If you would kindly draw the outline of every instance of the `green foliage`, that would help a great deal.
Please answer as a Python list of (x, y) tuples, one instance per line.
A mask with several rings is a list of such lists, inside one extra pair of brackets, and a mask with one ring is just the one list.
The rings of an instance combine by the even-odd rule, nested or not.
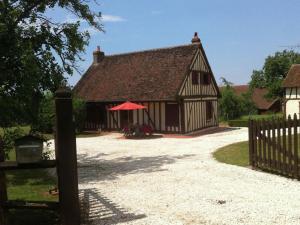
[(228, 120), (228, 125), (231, 127), (248, 127), (248, 120), (236, 119), (238, 120)]
[(250, 88), (251, 89), (253, 90), (255, 88), (265, 88), (266, 86), (266, 82), (264, 76), (264, 74), (262, 70), (254, 70), (251, 77)]
[(269, 92), (267, 97), (271, 98), (278, 97), (283, 97), (283, 89), (281, 86), (283, 80), (286, 76), (292, 64), (300, 63), (300, 54), (296, 52), (292, 51), (285, 50), (281, 52), (276, 52), (274, 55), (268, 56), (265, 60), (264, 66), (263, 66), (262, 70), (254, 70), (251, 78), (250, 87), (253, 88), (268, 88)]
[[(101, 14), (92, 12), (88, 5), (88, 1), (82, 0), (46, 0), (37, 1), (29, 0), (8, 0), (4, 1), (0, 1), (0, 97), (0, 110), (1, 116), (0, 123), (0, 127), (6, 126), (7, 127), (21, 122), (26, 123), (36, 122), (36, 116), (39, 110), (39, 104), (42, 100), (44, 91), (49, 91), (53, 92), (65, 83), (65, 75), (72, 75), (75, 70), (79, 71), (76, 62), (81, 59), (80, 54), (84, 52), (85, 48), (89, 40), (89, 32), (80, 30), (80, 21), (84, 20), (90, 25), (102, 32), (102, 26), (99, 22), (101, 18)], [(58, 9), (74, 14), (78, 18), (78, 22), (58, 22), (51, 18), (47, 18), (47, 10)]]
[[(41, 103), (38, 114), (37, 118), (37, 122), (33, 124), (32, 129), (33, 131), (43, 133), (53, 133), (53, 129), (55, 125), (55, 107), (54, 98), (52, 94), (51, 93), (47, 93)], [(73, 113), (76, 131), (81, 132), (83, 128), (86, 117), (85, 101), (82, 100), (78, 98), (74, 97), (73, 100)]]
[(219, 102), (219, 106), (220, 112), (221, 117), (225, 119), (226, 120), (236, 118), (240, 116), (240, 107), (239, 109), (240, 104), (238, 96), (235, 94), (232, 88), (233, 87), (227, 86), (221, 92), (221, 96), (222, 96)]
[(235, 93), (232, 87), (230, 82), (226, 81), (223, 77), (223, 82), (225, 85), (221, 92), (221, 98), (219, 102), (220, 114), (221, 118), (224, 120), (231, 120), (239, 117), (242, 115), (247, 114), (247, 115), (256, 113), (256, 108), (252, 100), (251, 96), (251, 92), (243, 94), (239, 96)]
[(0, 135), (0, 139), (1, 139), (3, 143), (3, 147), (5, 154), (6, 159), (8, 159), (9, 154), (14, 148), (14, 143), (15, 139), (19, 138), (24, 135), (24, 131), (19, 127), (15, 127), (17, 128), (4, 129), (2, 135)]
[(54, 103), (53, 98), (53, 94), (49, 93), (46, 93), (45, 96), (41, 102), (37, 116), (37, 118), (36, 122), (32, 124), (32, 129), (33, 131), (37, 131), (43, 133), (52, 133), (55, 120)]
[(73, 111), (75, 123), (76, 131), (78, 132), (82, 132), (84, 127), (84, 124), (86, 120), (86, 102), (79, 98), (73, 98)]

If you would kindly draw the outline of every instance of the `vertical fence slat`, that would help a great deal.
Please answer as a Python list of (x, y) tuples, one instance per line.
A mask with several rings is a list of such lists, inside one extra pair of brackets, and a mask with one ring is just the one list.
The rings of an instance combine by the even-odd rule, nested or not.
[(273, 119), (272, 119), (272, 151), (273, 149), (272, 154), (272, 168), (276, 170), (277, 169), (276, 156), (276, 133), (275, 128), (276, 128), (275, 124), (275, 120)]
[[(6, 208), (5, 209), (4, 204), (7, 200), (7, 194), (6, 179), (5, 172), (0, 170), (0, 224), (7, 225), (7, 216), (8, 212)], [(4, 144), (1, 138), (0, 139), (0, 162), (4, 162), (5, 160)]]
[(282, 152), (283, 150), (282, 155), (282, 167), (284, 174), (288, 174), (287, 166), (286, 157), (286, 121), (284, 120), (282, 120)]
[(263, 166), (265, 167), (267, 163), (266, 156), (266, 140), (267, 142), (266, 135), (266, 121), (264, 120), (263, 119), (261, 125), (262, 129), (262, 133), (263, 137), (262, 135), (263, 147), (263, 156), (262, 154), (263, 158)]
[(271, 149), (272, 145), (271, 142), (272, 144), (271, 133), (271, 125), (269, 121), (267, 121), (267, 138), (268, 142), (267, 144), (267, 148), (268, 168), (271, 168), (272, 167), (271, 158)]
[(253, 122), (250, 118), (248, 122), (248, 126), (249, 142), (249, 165), (253, 167), (254, 166), (253, 161), (254, 163), (253, 156), (253, 144), (254, 140), (253, 135)]
[(287, 149), (288, 153), (287, 151), (288, 163), (288, 172), (290, 176), (292, 173), (292, 126), (291, 117), (289, 114), (288, 119), (288, 147)]
[(257, 164), (257, 128), (256, 130), (257, 126), (257, 122), (255, 121), (254, 120), (252, 124), (253, 128), (253, 153), (252, 151), (253, 157), (253, 161), (254, 161), (253, 163), (256, 168)]
[(295, 178), (298, 178), (298, 139), (297, 128), (298, 124), (297, 115), (295, 114), (294, 113), (293, 129), (294, 135), (293, 133), (294, 138), (293, 159), (293, 173)]
[(258, 161), (260, 167), (262, 164), (262, 145), (261, 130), (261, 121), (258, 121), (257, 125), (258, 141)]
[(277, 134), (277, 169), (281, 171), (282, 167), (281, 169), (281, 124), (279, 119), (276, 120)]

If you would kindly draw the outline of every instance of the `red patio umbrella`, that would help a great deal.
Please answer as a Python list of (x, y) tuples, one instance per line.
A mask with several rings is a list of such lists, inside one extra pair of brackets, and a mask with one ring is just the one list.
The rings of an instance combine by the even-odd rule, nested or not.
[[(129, 101), (126, 102), (116, 106), (109, 109), (111, 111), (127, 110), (135, 110), (142, 109), (146, 109), (146, 107), (142, 105), (136, 104)], [(129, 122), (129, 112), (128, 114), (128, 124)]]
[(130, 110), (145, 109), (146, 107), (142, 105), (136, 104), (129, 101), (126, 102), (116, 106), (109, 109), (111, 111), (126, 110)]

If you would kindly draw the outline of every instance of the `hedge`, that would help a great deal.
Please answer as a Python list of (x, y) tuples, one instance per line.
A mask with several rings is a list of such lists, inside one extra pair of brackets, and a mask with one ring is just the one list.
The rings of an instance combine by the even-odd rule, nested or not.
[(228, 121), (228, 125), (231, 127), (248, 127), (248, 119), (246, 120), (230, 120)]

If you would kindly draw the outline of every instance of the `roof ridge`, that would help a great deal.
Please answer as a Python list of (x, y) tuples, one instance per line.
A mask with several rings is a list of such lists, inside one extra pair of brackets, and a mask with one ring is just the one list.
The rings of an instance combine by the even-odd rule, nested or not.
[(113, 54), (109, 55), (105, 55), (105, 57), (108, 57), (121, 56), (135, 54), (150, 52), (152, 52), (164, 50), (170, 50), (175, 48), (186, 47), (196, 46), (200, 44), (187, 44), (183, 45), (172, 46), (157, 48), (151, 49), (147, 49), (138, 51), (128, 52)]

